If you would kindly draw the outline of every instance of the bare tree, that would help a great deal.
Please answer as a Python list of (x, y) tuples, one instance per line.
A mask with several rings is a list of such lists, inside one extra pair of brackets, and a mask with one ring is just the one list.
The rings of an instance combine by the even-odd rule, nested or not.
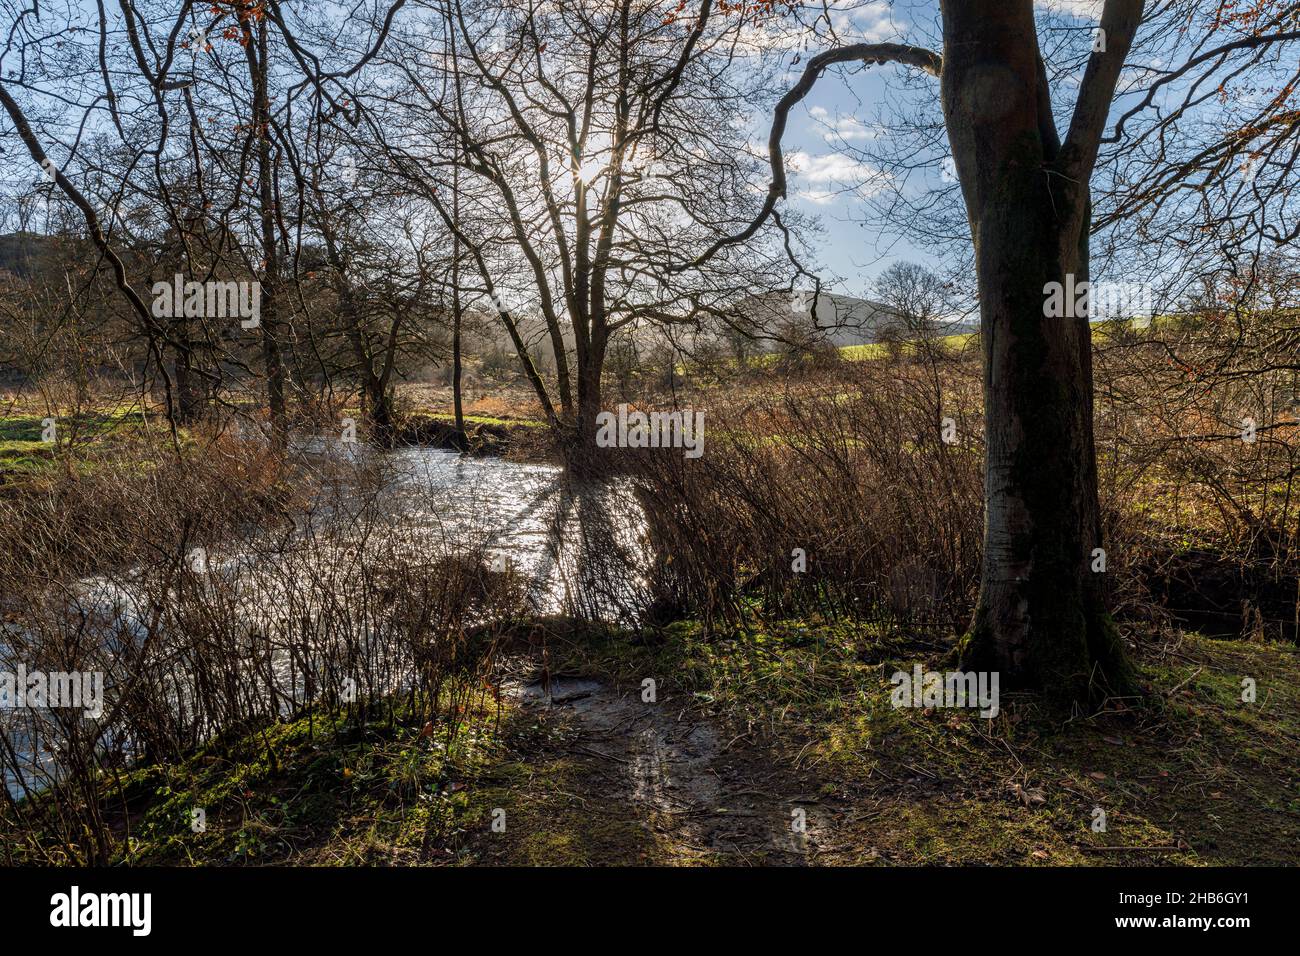
[[(1102, 541), (1093, 432), (1092, 350), (1087, 306), (1059, 319), (1047, 317), (1047, 291), (1090, 281), (1091, 183), (1129, 50), (1143, 20), (1144, 0), (1106, 0), (1063, 138), (1058, 131), (1051, 82), (1042, 56), (1033, 0), (942, 0), (943, 54), (902, 43), (847, 44), (812, 57), (797, 84), (779, 102), (769, 142), (774, 177), (763, 212), (747, 229), (719, 243), (743, 242), (753, 235), (787, 190), (781, 143), (790, 109), (805, 98), (823, 72), (839, 63), (897, 63), (938, 78), (946, 132), (974, 249), (985, 369), (985, 541), (980, 597), (972, 629), (963, 642), (963, 659), (969, 666), (997, 669), (1008, 684), (1044, 688), (1060, 698), (1077, 702), (1135, 693), (1134, 677), (1105, 606)], [(1296, 5), (1278, 3), (1278, 13), (1258, 18), (1230, 39), (1215, 34), (1225, 22), (1214, 19), (1190, 64), (1213, 62), (1293, 42)], [(1164, 18), (1187, 18), (1184, 3), (1162, 3), (1154, 11)]]
[(947, 284), (940, 275), (916, 263), (897, 262), (884, 271), (873, 283), (873, 296), (887, 309), (879, 330), (882, 340), (895, 345), (910, 343), (917, 347), (929, 347), (944, 334), (944, 323), (952, 317), (953, 297)]
[[(762, 70), (738, 68), (740, 22), (702, 17), (693, 23), (666, 23), (659, 5), (638, 0), (609, 4), (567, 0), (544, 7), (467, 3), (425, 5), (432, 18), (451, 17), (451, 37), (431, 58), (453, 81), (445, 84), (429, 71), (428, 29), (391, 53), (391, 65), (405, 76), (405, 87), (387, 101), (371, 97), (361, 105), (378, 138), (383, 137), (396, 165), (442, 217), (468, 255), (541, 403), (573, 448), (591, 447), (602, 402), (602, 373), (611, 337), (638, 324), (694, 324), (745, 292), (768, 287), (789, 269), (783, 247), (775, 243), (717, 257), (686, 274), (665, 267), (673, 256), (708, 245), (756, 213), (755, 181), (762, 163), (746, 149), (741, 122), (762, 97)], [(539, 328), (555, 363), (554, 381), (546, 382), (529, 356), (532, 328)]]

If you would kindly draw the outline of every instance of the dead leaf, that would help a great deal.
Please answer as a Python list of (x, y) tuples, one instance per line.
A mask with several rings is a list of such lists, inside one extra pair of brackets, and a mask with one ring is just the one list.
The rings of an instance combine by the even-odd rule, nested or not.
[(1042, 804), (1046, 802), (1045, 795), (1041, 788), (1026, 789), (1018, 783), (1013, 788), (1016, 795), (1026, 807), (1027, 806)]

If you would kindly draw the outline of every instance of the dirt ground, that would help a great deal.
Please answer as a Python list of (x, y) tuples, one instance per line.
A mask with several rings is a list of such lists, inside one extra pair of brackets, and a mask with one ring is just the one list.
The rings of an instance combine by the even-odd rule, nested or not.
[[(516, 704), (502, 735), (503, 756), (468, 784), (471, 802), (448, 852), (462, 863), (532, 865), (684, 864), (777, 865), (1181, 865), (1286, 863), (1300, 837), (1300, 780), (1284, 769), (1300, 739), (1294, 720), (1295, 687), (1277, 679), (1258, 706), (1243, 707), (1237, 699), (1241, 673), (1291, 673), (1298, 663), (1291, 649), (1187, 638), (1144, 664), (1153, 700), (1143, 709), (1046, 720), (1032, 699), (1005, 698), (997, 722), (966, 714), (874, 708), (843, 685), (816, 704), (831, 709), (801, 716), (778, 695), (750, 694), (781, 730), (738, 718), (733, 708), (684, 686), (658, 687), (652, 702), (639, 682), (596, 669), (539, 681), (537, 662), (520, 661), (506, 688)], [(494, 811), (505, 829), (488, 826)]]
[(555, 678), (546, 689), (539, 681), (513, 683), (524, 731), (514, 742), (530, 770), (500, 777), (508, 786), (491, 792), (506, 805), (506, 831), (475, 842), (472, 850), (486, 862), (523, 863), (670, 862), (769, 863), (806, 864), (835, 849), (825, 819), (844, 815), (845, 809), (822, 798), (816, 775), (786, 766), (742, 735), (729, 735), (720, 722), (701, 713), (690, 700), (659, 696), (650, 703), (641, 687), (620, 687), (587, 678)]

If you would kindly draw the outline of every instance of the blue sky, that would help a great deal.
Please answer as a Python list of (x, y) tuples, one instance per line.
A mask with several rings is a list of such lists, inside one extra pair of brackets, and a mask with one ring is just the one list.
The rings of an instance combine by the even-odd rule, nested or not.
[[(860, 183), (870, 182), (874, 171), (852, 156), (852, 147), (888, 132), (872, 126), (874, 108), (891, 96), (886, 82), (892, 73), (897, 78), (899, 67), (877, 66), (854, 71), (851, 75), (829, 71), (792, 115), (784, 141), (785, 153), (793, 173), (790, 203), (801, 211), (818, 216), (826, 232), (818, 243), (818, 264), (824, 271), (844, 277), (837, 291), (858, 295), (866, 293), (873, 278), (895, 260), (912, 260), (936, 267), (941, 264), (905, 236), (885, 235), (861, 223), (865, 211)], [(835, 22), (840, 42), (877, 41), (908, 41), (938, 50), (941, 41), (937, 38), (938, 4), (933, 0), (884, 0), (859, 4)], [(1038, 7), (1077, 17), (1081, 24), (1096, 22), (1101, 0), (1038, 0)], [(917, 172), (909, 180), (909, 189), (922, 190), (927, 181), (939, 186), (938, 176)], [(794, 83), (802, 65), (787, 71), (784, 88)], [(826, 47), (809, 44), (809, 55)], [(939, 81), (929, 80), (937, 96)]]
[[(872, 278), (898, 258), (929, 263), (931, 258), (905, 238), (896, 242), (862, 226), (864, 193), (876, 172), (852, 155), (851, 149), (885, 132), (873, 126), (872, 110), (887, 95), (886, 76), (899, 68), (887, 66), (856, 70), (849, 76), (840, 71), (827, 73), (792, 114), (783, 144), (792, 176), (791, 204), (803, 212), (817, 216), (825, 232), (817, 243), (819, 272), (843, 277), (837, 291), (858, 295), (866, 293)], [(877, 3), (863, 5), (835, 24), (841, 42), (930, 41), (925, 28), (937, 14), (937, 3)], [(787, 89), (798, 78), (801, 64), (787, 71), (783, 84)], [(812, 43), (804, 59), (821, 49)]]

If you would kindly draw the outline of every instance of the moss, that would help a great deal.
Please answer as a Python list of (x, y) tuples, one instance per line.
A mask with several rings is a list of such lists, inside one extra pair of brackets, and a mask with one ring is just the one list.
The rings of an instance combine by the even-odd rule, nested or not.
[[(509, 417), (498, 417), (479, 415), (464, 415), (463, 420), (468, 425), (485, 425), (507, 427), (536, 428), (547, 428), (547, 423), (541, 420)], [(439, 413), (431, 413), (426, 417), (449, 424), (454, 424), (455, 418), (453, 414)]]
[[(151, 415), (134, 406), (105, 406), (70, 416), (57, 416), (44, 413), (10, 414), (0, 418), (0, 481), (37, 477), (62, 460), (76, 473), (87, 474), (102, 466), (101, 453), (141, 440), (157, 443), (170, 442), (170, 433), (162, 414)], [(45, 421), (49, 416), (57, 419), (56, 442), (44, 441)], [(178, 434), (183, 444), (188, 444), (190, 437), (183, 428)], [(130, 467), (117, 460), (112, 466), (117, 468)]]
[[(755, 621), (731, 633), (681, 621), (654, 635), (574, 629), (551, 646), (553, 673), (590, 675), (629, 687), (654, 674), (677, 720), (710, 721), (727, 744), (723, 773), (758, 767), (773, 807), (812, 800), (829, 836), (814, 862), (855, 864), (1178, 865), (1294, 864), (1300, 840), (1300, 780), (1293, 761), (1300, 748), (1300, 651), (1290, 646), (1184, 637), (1146, 643), (1134, 666), (1162, 706), (1064, 720), (1037, 695), (1003, 694), (998, 717), (986, 720), (969, 711), (892, 707), (889, 676), (896, 669), (942, 669), (945, 648), (928, 640), (838, 620)], [(576, 865), (736, 863), (737, 856), (693, 837), (681, 818), (628, 796), (624, 765), (594, 757), (557, 714), (517, 709), (485, 698), (458, 715), (460, 734), (438, 721), (430, 734), (400, 708), (382, 723), (316, 713), (215, 739), (176, 766), (142, 766), (105, 785), (105, 808), (122, 838), (116, 862), (164, 864), (439, 864)], [(788, 862), (773, 846), (746, 851), (747, 862)], [(191, 832), (193, 808), (207, 810), (207, 831)], [(1257, 682), (1255, 702), (1241, 700), (1245, 677)], [(1104, 833), (1091, 828), (1097, 807), (1107, 814)], [(492, 830), (496, 810), (504, 811), (505, 832)]]
[[(316, 713), (215, 739), (179, 764), (141, 766), (104, 783), (104, 810), (121, 837), (115, 862), (157, 865), (192, 863), (315, 863), (378, 862), (418, 853), (425, 840), (414, 841), (411, 834), (442, 826), (453, 817), (461, 782), (492, 751), (491, 729), (497, 716), (489, 697), (458, 716), (459, 730), (453, 735), (450, 723), (439, 722), (423, 733), (418, 718), (405, 723), (399, 710), (393, 723), (359, 723), (345, 716)], [(205, 827), (196, 833), (194, 810), (203, 810)]]

